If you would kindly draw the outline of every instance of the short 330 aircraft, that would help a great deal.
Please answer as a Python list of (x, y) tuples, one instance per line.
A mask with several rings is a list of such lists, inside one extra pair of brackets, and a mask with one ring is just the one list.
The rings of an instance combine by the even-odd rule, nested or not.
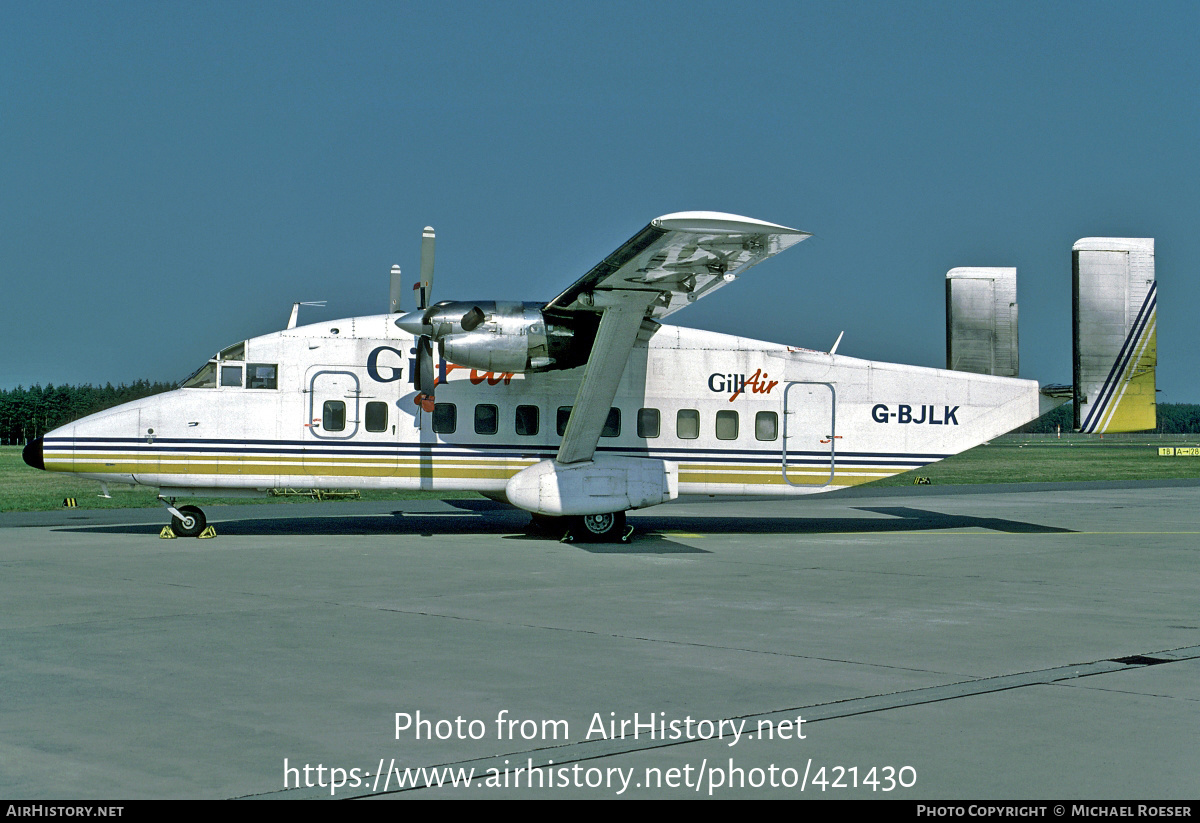
[[(295, 309), (287, 329), (239, 342), (221, 351), (173, 391), (127, 404), (72, 422), (27, 445), (23, 458), (32, 466), (107, 481), (157, 486), (178, 535), (199, 535), (206, 518), (196, 506), (175, 506), (177, 497), (261, 493), (289, 487), (476, 491), (527, 510), (540, 522), (561, 522), (578, 540), (626, 539), (625, 512), (691, 495), (801, 495), (843, 488), (905, 472), (956, 454), (1030, 421), (1067, 398), (1030, 380), (868, 361), (824, 352), (666, 325), (660, 321), (742, 276), (751, 267), (807, 238), (805, 232), (749, 218), (713, 212), (684, 212), (655, 219), (566, 290), (548, 302), (429, 302), (433, 268), (433, 231), (424, 232), (418, 310), (400, 314), (395, 269), (391, 313), (297, 326)], [(1153, 287), (1131, 332), (1103, 387), (1109, 432), (1123, 423), (1116, 406), (1144, 401), (1146, 368), (1153, 417)]]

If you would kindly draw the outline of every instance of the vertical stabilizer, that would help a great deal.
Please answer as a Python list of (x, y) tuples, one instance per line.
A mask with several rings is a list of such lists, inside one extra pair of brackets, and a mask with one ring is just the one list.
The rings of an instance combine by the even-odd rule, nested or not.
[(948, 271), (946, 278), (947, 347), (947, 369), (982, 374), (1011, 377), (1018, 376), (1018, 351), (1016, 277), (1016, 268), (994, 268), (960, 267)]
[(1083, 238), (1073, 246), (1074, 408), (1076, 429), (1088, 433), (1141, 431), (1156, 428), (1155, 374), (1156, 360), (1156, 291), (1153, 238)]

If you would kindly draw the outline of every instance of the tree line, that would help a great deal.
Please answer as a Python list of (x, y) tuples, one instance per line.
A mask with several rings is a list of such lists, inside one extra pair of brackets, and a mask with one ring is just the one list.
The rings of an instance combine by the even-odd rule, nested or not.
[(12, 390), (0, 390), (0, 445), (21, 445), (53, 429), (90, 414), (128, 402), (173, 389), (178, 384), (138, 380), (131, 384), (121, 384), (115, 387), (111, 383), (98, 387), (87, 384), (78, 386), (62, 385), (35, 386), (26, 388), (20, 386)]
[[(1183, 434), (1200, 433), (1200, 404), (1176, 403), (1158, 403), (1157, 408), (1157, 419), (1158, 425), (1155, 431), (1166, 434)], [(1061, 432), (1071, 432), (1073, 428), (1073, 403), (1067, 403), (1017, 430), (1022, 433), (1056, 433), (1061, 426)]]
[[(105, 409), (173, 389), (177, 384), (140, 380), (128, 385), (124, 384), (114, 387), (111, 383), (98, 387), (87, 384), (76, 386), (64, 385), (0, 390), (0, 445), (21, 445), (69, 422)], [(1200, 404), (1160, 403), (1157, 408), (1159, 433), (1200, 433)], [(1072, 404), (1068, 403), (1018, 430), (1023, 433), (1055, 433), (1060, 426), (1063, 432), (1071, 432), (1073, 423)]]

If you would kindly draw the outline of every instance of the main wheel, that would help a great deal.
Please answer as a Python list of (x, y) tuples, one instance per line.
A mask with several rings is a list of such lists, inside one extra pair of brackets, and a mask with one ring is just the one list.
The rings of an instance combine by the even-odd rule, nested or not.
[(531, 519), (530, 526), (531, 530), (553, 535), (557, 537), (562, 535), (566, 531), (567, 518), (559, 516), (536, 514), (531, 514)]
[(206, 525), (206, 517), (200, 508), (190, 505), (178, 507), (179, 512), (185, 516), (181, 518), (173, 516), (171, 524), (172, 530), (180, 537), (196, 537), (203, 531)]
[(596, 514), (570, 518), (570, 530), (573, 537), (580, 542), (618, 542), (624, 534), (626, 520), (625, 511), (611, 513)]

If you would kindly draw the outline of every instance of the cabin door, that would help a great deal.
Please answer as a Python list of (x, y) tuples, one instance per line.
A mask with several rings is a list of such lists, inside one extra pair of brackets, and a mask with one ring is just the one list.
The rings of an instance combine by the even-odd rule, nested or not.
[(312, 436), (320, 440), (338, 441), (351, 439), (359, 429), (359, 403), (360, 387), (358, 377), (353, 372), (324, 367), (308, 372), (308, 401), (307, 406), (308, 418), (305, 425)]
[(359, 402), (360, 386), (358, 377), (353, 372), (333, 366), (311, 368), (306, 375), (305, 429), (307, 433), (303, 459), (307, 474), (342, 476), (350, 466), (346, 445), (359, 429)]
[(819, 382), (790, 382), (785, 386), (782, 461), (783, 478), (791, 486), (828, 486), (834, 481), (836, 454), (836, 392), (834, 384)]
[[(341, 478), (377, 478), (395, 474), (397, 466), (395, 408), (384, 398), (364, 393), (363, 380), (357, 372), (343, 366), (322, 366), (311, 368), (306, 376), (307, 391), (304, 406), (307, 415), (304, 457), (305, 471), (310, 475), (323, 475)], [(354, 487), (349, 479), (342, 486)], [(373, 485), (366, 479), (365, 486)]]

